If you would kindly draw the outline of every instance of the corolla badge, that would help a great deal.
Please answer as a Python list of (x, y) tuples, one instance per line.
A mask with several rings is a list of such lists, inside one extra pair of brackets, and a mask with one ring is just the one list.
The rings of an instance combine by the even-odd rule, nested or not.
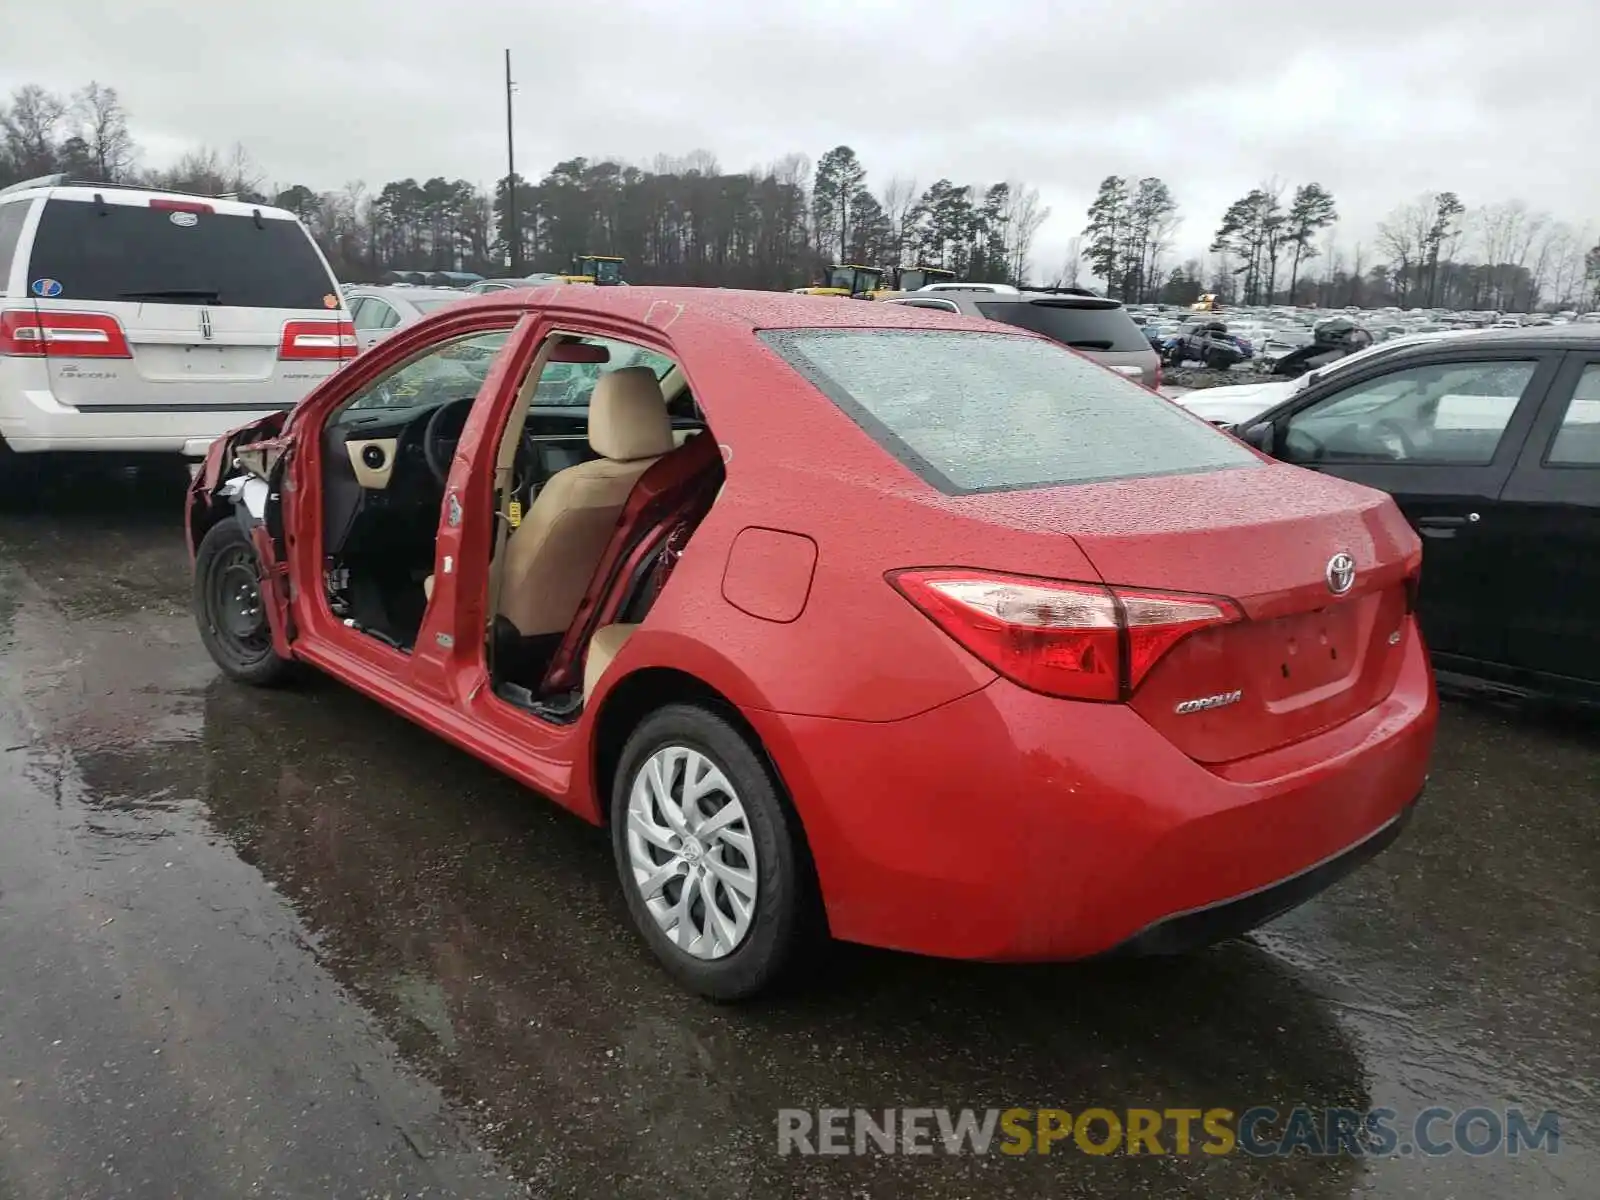
[(1176, 705), (1174, 710), (1177, 715), (1182, 715), (1224, 707), (1239, 702), (1242, 698), (1242, 689), (1184, 701)]
[(1349, 592), (1353, 586), (1356, 572), (1355, 561), (1349, 553), (1342, 552), (1333, 556), (1328, 562), (1325, 573), (1325, 577), (1328, 588), (1335, 595), (1343, 595)]

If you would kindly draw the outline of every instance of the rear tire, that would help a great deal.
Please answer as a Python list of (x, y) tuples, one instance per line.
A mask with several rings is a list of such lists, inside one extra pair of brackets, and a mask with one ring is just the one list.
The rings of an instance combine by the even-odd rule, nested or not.
[(291, 664), (274, 652), (260, 587), (260, 561), (242, 523), (231, 517), (218, 522), (204, 535), (196, 552), (193, 585), (193, 604), (201, 639), (218, 667), (232, 680), (255, 686), (270, 686), (283, 681)]
[(669, 974), (701, 996), (724, 1002), (748, 999), (779, 984), (816, 943), (822, 924), (813, 871), (797, 816), (783, 798), (759, 750), (722, 716), (694, 704), (670, 704), (646, 716), (625, 743), (612, 786), (611, 829), (615, 860), (624, 895), (635, 924)]

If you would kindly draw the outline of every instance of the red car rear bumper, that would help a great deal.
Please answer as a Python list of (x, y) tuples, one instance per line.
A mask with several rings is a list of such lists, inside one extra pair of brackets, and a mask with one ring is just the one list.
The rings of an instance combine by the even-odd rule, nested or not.
[(1001, 960), (1052, 960), (1085, 957), (1120, 948), (1165, 949), (1255, 925), (1309, 897), (1388, 842), (1424, 785), (1437, 717), (1437, 701), (1424, 647), (1413, 626), (1397, 686), (1384, 702), (1349, 722), (1303, 741), (1249, 759), (1208, 768), (1185, 756), (1126, 706), (1067, 702), (1033, 694), (1002, 679), (975, 693), (903, 721), (867, 723), (755, 711), (747, 713), (774, 756), (806, 827), (835, 937), (938, 956)]

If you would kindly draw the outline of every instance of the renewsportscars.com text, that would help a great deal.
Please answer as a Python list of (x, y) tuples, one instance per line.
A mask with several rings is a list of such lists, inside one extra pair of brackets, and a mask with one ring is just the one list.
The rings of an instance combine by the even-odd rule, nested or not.
[(1560, 1150), (1559, 1114), (1547, 1110), (1529, 1116), (1520, 1109), (1430, 1107), (1408, 1117), (1388, 1108), (1366, 1109), (1255, 1106), (1241, 1111), (1227, 1108), (1110, 1109), (1096, 1106), (1076, 1112), (1055, 1108), (961, 1109), (937, 1108), (780, 1110), (776, 1127), (780, 1155), (950, 1154), (955, 1155), (1081, 1153), (1091, 1155), (1222, 1155), (1350, 1157), (1553, 1154)]

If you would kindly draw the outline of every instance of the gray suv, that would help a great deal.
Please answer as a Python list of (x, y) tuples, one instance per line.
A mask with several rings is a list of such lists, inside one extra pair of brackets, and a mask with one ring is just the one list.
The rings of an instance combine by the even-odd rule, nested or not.
[(1020, 291), (995, 285), (946, 285), (909, 294), (885, 302), (978, 316), (1038, 332), (1123, 375), (1154, 389), (1160, 383), (1160, 360), (1149, 341), (1119, 301), (1099, 297), (1083, 289)]

